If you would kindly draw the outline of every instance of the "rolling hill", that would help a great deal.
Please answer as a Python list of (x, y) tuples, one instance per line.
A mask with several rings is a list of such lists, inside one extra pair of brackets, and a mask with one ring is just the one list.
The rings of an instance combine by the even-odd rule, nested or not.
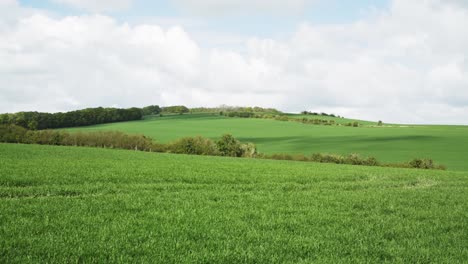
[[(381, 127), (375, 126), (373, 122), (363, 123), (362, 127), (329, 126), (305, 124), (294, 122), (286, 122), (267, 119), (254, 119), (230, 118), (213, 114), (188, 114), (186, 115), (175, 115), (160, 117), (149, 117), (144, 120), (101, 125), (69, 129), (71, 131), (81, 131), (114, 130), (147, 135), (160, 142), (166, 142), (186, 136), (192, 136), (199, 135), (212, 138), (217, 138), (223, 134), (228, 133), (243, 141), (256, 143), (260, 152), (269, 153), (291, 153), (295, 154), (328, 153), (345, 154), (356, 153), (366, 156), (374, 156), (380, 160), (387, 162), (403, 162), (417, 157), (424, 158), (431, 158), (438, 162), (446, 165), (449, 170), (463, 170), (468, 171), (468, 163), (466, 159), (468, 155), (468, 126), (454, 126), (390, 125)], [(300, 114), (296, 118), (302, 118)]]

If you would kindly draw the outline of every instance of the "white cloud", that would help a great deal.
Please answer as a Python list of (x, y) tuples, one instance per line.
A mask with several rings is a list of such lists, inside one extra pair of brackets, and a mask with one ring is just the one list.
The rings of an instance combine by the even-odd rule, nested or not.
[[(192, 106), (214, 106), (222, 104), (270, 106), (292, 111), (308, 110), (327, 111), (352, 117), (390, 122), (449, 123), (465, 123), (468, 112), (468, 33), (463, 26), (468, 24), (468, 11), (452, 4), (426, 0), (415, 1), (395, 0), (389, 10), (354, 23), (334, 25), (301, 25), (289, 39), (283, 41), (255, 38), (248, 40), (242, 53), (222, 48), (203, 48), (181, 27), (170, 27), (166, 29), (156, 25), (146, 24), (132, 26), (101, 15), (53, 18), (43, 14), (18, 13), (17, 18), (9, 17), (8, 27), (0, 27), (0, 112), (27, 110), (60, 111), (92, 106), (141, 106), (151, 104), (186, 104)], [(10, 3), (9, 7), (18, 9), (18, 5)], [(6, 23), (3, 16), (0, 23)]]
[(123, 10), (129, 8), (134, 0), (52, 0), (54, 2), (70, 6), (71, 7), (85, 10), (93, 12), (116, 11)]
[(185, 11), (189, 13), (201, 15), (214, 15), (218, 16), (223, 15), (227, 15), (237, 13), (247, 14), (255, 12), (256, 13), (292, 14), (296, 14), (303, 11), (304, 9), (314, 1), (310, 0), (289, 0), (287, 1), (281, 0), (207, 0), (174, 0), (177, 5)]

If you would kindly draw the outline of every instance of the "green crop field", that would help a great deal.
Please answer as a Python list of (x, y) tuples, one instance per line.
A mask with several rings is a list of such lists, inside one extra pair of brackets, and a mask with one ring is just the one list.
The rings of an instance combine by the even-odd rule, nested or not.
[[(0, 263), (104, 263), (109, 262), (200, 263), (302, 263), (318, 262), (339, 263), (373, 262), (442, 263), (463, 263), (468, 259), (468, 178), (467, 172), (433, 171), (249, 159), (162, 154), (119, 150), (10, 144), (0, 144)], [(252, 120), (229, 120), (238, 124), (257, 126)], [(140, 127), (160, 121), (143, 121)], [(287, 124), (261, 121), (272, 126)], [(320, 126), (307, 129), (325, 129)], [(199, 120), (209, 123), (209, 119)]]
[[(344, 154), (356, 153), (366, 156), (374, 156), (384, 162), (403, 162), (415, 158), (430, 158), (447, 166), (449, 170), (461, 170), (468, 171), (468, 126), (418, 126), (392, 125), (380, 127), (370, 125), (374, 123), (359, 121), (365, 125), (360, 127), (331, 126), (315, 125), (263, 119), (253, 119), (231, 118), (210, 114), (194, 114), (192, 115), (178, 115), (150, 118), (140, 121), (117, 123), (70, 129), (72, 131), (83, 130), (87, 131), (104, 130), (116, 130), (131, 133), (145, 134), (160, 142), (166, 142), (186, 136), (193, 136), (200, 135), (216, 139), (226, 132), (232, 134), (240, 140), (257, 144), (259, 151), (265, 153), (285, 153), (302, 154), (321, 153)], [(315, 116), (306, 116), (313, 119)]]

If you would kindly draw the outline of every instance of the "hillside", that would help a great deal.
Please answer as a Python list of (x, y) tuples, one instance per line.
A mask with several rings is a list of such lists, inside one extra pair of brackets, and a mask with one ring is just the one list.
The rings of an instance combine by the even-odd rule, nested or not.
[(284, 114), (287, 116), (292, 118), (301, 119), (305, 118), (308, 119), (317, 119), (328, 120), (332, 120), (338, 124), (347, 124), (357, 122), (361, 125), (367, 126), (376, 125), (377, 125), (377, 122), (362, 120), (346, 118), (342, 118), (329, 116), (319, 115), (314, 115), (294, 114)]
[(287, 262), (291, 263), (315, 261), (320, 262), (464, 262), (468, 257), (468, 221), (468, 175), (464, 173), (292, 162), (147, 153), (134, 151), (10, 144), (0, 144), (0, 254), (8, 262), (30, 263), (35, 262), (141, 262), (188, 263), (199, 262), (222, 263), (244, 262), (257, 263)]
[(451, 170), (463, 170), (468, 171), (468, 164), (465, 159), (468, 155), (468, 126), (403, 126), (395, 125), (379, 127), (375, 126), (350, 127), (340, 126), (329, 126), (305, 124), (264, 119), (253, 119), (229, 118), (213, 114), (189, 114), (158, 117), (152, 117), (145, 120), (101, 125), (69, 129), (73, 131), (117, 130), (131, 133), (144, 134), (162, 142), (166, 142), (186, 136), (192, 136), (199, 135), (213, 138), (217, 138), (224, 133), (230, 133), (240, 140), (257, 144), (259, 151), (266, 153), (300, 153), (309, 154), (317, 152), (343, 154), (357, 153), (366, 156), (374, 156), (380, 160), (388, 162), (403, 162), (416, 157), (431, 158), (438, 162), (446, 165)]

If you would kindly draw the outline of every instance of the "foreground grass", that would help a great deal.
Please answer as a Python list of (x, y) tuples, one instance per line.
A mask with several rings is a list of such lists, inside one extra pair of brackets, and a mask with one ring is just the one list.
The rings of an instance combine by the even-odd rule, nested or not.
[(229, 118), (210, 114), (195, 114), (191, 115), (180, 115), (149, 119), (140, 121), (117, 123), (71, 129), (76, 131), (116, 130), (131, 133), (145, 134), (160, 142), (167, 142), (187, 136), (202, 136), (214, 139), (219, 138), (222, 134), (229, 133), (244, 142), (252, 142), (256, 144), (260, 152), (270, 154), (275, 153), (308, 154), (317, 153), (346, 154), (356, 153), (362, 156), (373, 156), (383, 162), (405, 162), (414, 158), (431, 158), (438, 163), (446, 165), (449, 170), (461, 170), (468, 171), (468, 163), (466, 159), (468, 155), (468, 126), (410, 126), (370, 127), (346, 127), (315, 125), (260, 119)]
[(0, 263), (56, 262), (85, 262), (234, 263), (385, 262), (432, 262), (459, 263), (468, 260), (468, 177), (466, 173), (353, 166), (148, 153), (119, 150), (23, 145), (0, 144)]

